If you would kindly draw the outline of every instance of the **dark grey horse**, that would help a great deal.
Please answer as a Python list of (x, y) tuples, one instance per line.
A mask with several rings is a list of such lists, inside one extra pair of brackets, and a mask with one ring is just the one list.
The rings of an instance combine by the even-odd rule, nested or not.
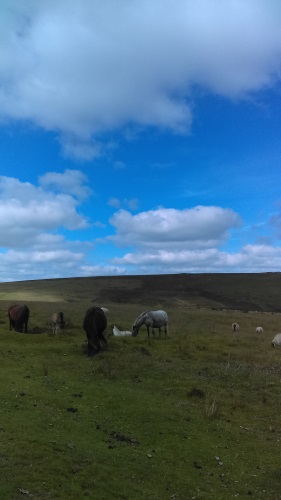
[(59, 329), (63, 329), (65, 325), (64, 317), (62, 312), (58, 312), (60, 313), (54, 313), (52, 316), (52, 328), (53, 334), (57, 334), (58, 330)]
[(101, 344), (106, 345), (107, 341), (104, 335), (104, 332), (107, 326), (107, 320), (106, 316), (104, 312), (101, 308), (97, 307), (91, 307), (86, 311), (83, 323), (83, 328), (86, 333), (88, 341), (87, 352), (88, 356), (92, 356), (99, 352), (101, 348)]
[(27, 326), (30, 312), (28, 307), (25, 305), (19, 305), (13, 304), (15, 305), (11, 305), (8, 309), (8, 315), (9, 319), (10, 331), (13, 329), (18, 332), (22, 332), (27, 333)]

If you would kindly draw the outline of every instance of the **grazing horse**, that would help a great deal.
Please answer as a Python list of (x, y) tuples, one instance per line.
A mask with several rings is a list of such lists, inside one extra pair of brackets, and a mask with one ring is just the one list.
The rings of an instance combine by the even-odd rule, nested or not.
[(161, 327), (164, 326), (165, 338), (167, 337), (168, 316), (166, 312), (162, 310), (158, 310), (154, 311), (149, 310), (144, 312), (138, 317), (134, 323), (133, 327), (132, 336), (137, 336), (140, 327), (144, 324), (146, 325), (148, 337), (150, 337), (150, 327), (152, 327), (152, 331), (154, 338), (155, 336), (154, 328), (159, 328), (159, 338), (161, 333)]
[(8, 311), (9, 323), (10, 327), (10, 331), (13, 329), (18, 332), (22, 332), (27, 333), (27, 327), (29, 316), (29, 308), (25, 305), (18, 305), (14, 304), (14, 305), (9, 306)]
[(52, 317), (52, 328), (53, 334), (57, 334), (59, 328), (61, 330), (64, 328), (65, 324), (64, 317), (62, 312), (58, 312), (60, 313), (54, 313)]
[(106, 316), (104, 312), (101, 308), (97, 307), (91, 307), (86, 311), (83, 323), (83, 328), (86, 333), (88, 341), (87, 352), (88, 356), (92, 356), (99, 352), (101, 348), (101, 343), (106, 346), (107, 341), (103, 333), (107, 326), (107, 320)]

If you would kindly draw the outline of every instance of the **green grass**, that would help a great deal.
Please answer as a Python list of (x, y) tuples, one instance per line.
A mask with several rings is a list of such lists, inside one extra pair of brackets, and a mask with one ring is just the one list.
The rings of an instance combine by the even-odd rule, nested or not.
[[(176, 306), (166, 308), (170, 318), (169, 340), (148, 339), (144, 328), (136, 338), (109, 338), (108, 349), (93, 358), (88, 358), (82, 353), (86, 338), (81, 326), (84, 312), (92, 304), (82, 296), (82, 286), (76, 300), (73, 290), (66, 290), (71, 302), (58, 293), (57, 303), (51, 293), (46, 301), (38, 294), (37, 301), (29, 302), (31, 312), (29, 331), (42, 333), (19, 334), (8, 330), (7, 313), (8, 301), (2, 300), (0, 316), (0, 441), (0, 497), (6, 499), (32, 498), (53, 499), (95, 498), (100, 499), (213, 499), (252, 498), (274, 500), (280, 499), (281, 483), (281, 465), (280, 456), (281, 350), (271, 348), (271, 339), (280, 329), (281, 314), (235, 311)], [(109, 308), (108, 335), (114, 323), (128, 330), (136, 317), (148, 304), (101, 303)], [(64, 310), (68, 324), (65, 330), (56, 336), (51, 335), (49, 316), (57, 309)], [(233, 321), (240, 323), (240, 331), (235, 336), (230, 329)], [(264, 334), (257, 335), (254, 328), (263, 325)]]

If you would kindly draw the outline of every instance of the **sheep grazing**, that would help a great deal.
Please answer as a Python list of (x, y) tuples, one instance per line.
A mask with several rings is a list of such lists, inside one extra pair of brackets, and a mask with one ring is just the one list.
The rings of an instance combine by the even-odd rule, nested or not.
[(263, 333), (263, 329), (260, 325), (259, 327), (256, 327), (256, 333)]
[(234, 333), (238, 331), (239, 329), (239, 324), (235, 322), (233, 323), (232, 324), (232, 330)]
[(272, 347), (281, 347), (281, 333), (278, 333), (273, 339), (271, 345), (272, 343)]

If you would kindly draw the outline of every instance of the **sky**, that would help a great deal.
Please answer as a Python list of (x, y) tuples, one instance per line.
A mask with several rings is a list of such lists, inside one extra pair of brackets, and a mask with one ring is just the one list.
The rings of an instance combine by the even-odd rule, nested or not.
[(281, 271), (281, 28), (281, 0), (97, 0), (1, 0), (0, 7), (0, 282), (72, 277), (186, 273), (249, 273)]

